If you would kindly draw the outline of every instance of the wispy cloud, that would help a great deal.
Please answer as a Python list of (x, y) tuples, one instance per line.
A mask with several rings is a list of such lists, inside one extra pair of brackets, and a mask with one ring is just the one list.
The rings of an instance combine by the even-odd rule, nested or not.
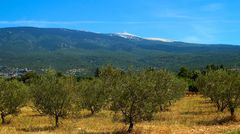
[(203, 10), (208, 11), (216, 11), (220, 10), (224, 8), (224, 5), (220, 3), (213, 3), (205, 5), (202, 7)]
[(196, 36), (192, 36), (194, 35), (190, 36), (187, 36), (179, 40), (191, 43), (195, 42), (193, 43), (198, 43), (202, 42), (202, 39), (200, 37)]
[(86, 24), (100, 24), (104, 25), (108, 24), (115, 25), (137, 25), (152, 24), (156, 24), (165, 23), (162, 21), (54, 21), (36, 20), (18, 20), (12, 21), (0, 20), (0, 25), (5, 25), (10, 26), (14, 25), (15, 26), (37, 26), (41, 27), (56, 26), (70, 26)]
[(136, 24), (154, 24), (173, 23), (181, 23), (181, 22), (185, 23), (185, 21), (190, 22), (194, 22), (211, 23), (217, 22), (220, 23), (240, 23), (240, 20), (226, 20), (210, 19), (206, 20), (199, 18), (192, 18), (193, 17), (187, 16), (174, 14), (168, 15), (168, 17), (183, 18), (189, 18), (190, 19), (185, 20), (180, 21), (172, 20), (164, 20), (146, 21), (54, 21), (36, 20), (17, 20), (13, 21), (5, 20), (0, 20), (0, 25), (24, 25), (43, 26), (62, 25), (71, 25), (90, 24), (127, 24), (131, 25)]
[(98, 23), (108, 23), (104, 21), (45, 21), (39, 20), (41, 21), (37, 20), (24, 20), (8, 21), (2, 20), (1, 22), (0, 20), (0, 24), (83, 24)]
[(212, 42), (216, 42), (217, 40), (217, 36), (216, 36), (220, 31), (218, 27), (213, 24), (200, 23), (196, 23), (194, 24), (190, 24), (189, 27), (191, 29), (191, 33), (185, 37), (184, 36), (181, 40), (188, 42), (207, 43)]
[(187, 14), (186, 11), (179, 10), (173, 9), (163, 9), (155, 11), (152, 12), (153, 16), (157, 17), (158, 18), (163, 18), (167, 19), (165, 18), (180, 19), (192, 19), (193, 17)]

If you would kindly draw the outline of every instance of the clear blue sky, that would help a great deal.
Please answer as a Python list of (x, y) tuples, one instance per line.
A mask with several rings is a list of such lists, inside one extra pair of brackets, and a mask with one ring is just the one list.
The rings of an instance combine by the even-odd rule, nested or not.
[(190, 42), (209, 43), (217, 43), (240, 44), (240, 0), (0, 0), (0, 27), (25, 26), (50, 27), (55, 27), (68, 28), (82, 30), (105, 33), (123, 32), (127, 32), (145, 37), (158, 37)]

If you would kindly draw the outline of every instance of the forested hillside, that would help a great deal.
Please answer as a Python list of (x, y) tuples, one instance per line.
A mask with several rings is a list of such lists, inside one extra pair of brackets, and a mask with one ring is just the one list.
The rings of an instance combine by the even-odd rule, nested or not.
[(190, 68), (200, 68), (205, 66), (208, 64), (223, 64), (227, 66), (235, 67), (240, 66), (240, 46), (228, 45), (215, 45), (195, 44), (173, 41), (167, 42), (156, 40), (150, 40), (136, 36), (116, 34), (104, 34), (81, 31), (65, 29), (51, 28), (18, 27), (14, 28), (0, 28), (0, 66), (19, 67), (26, 67), (32, 69), (39, 69), (53, 67), (60, 71), (64, 71), (72, 69), (80, 69), (82, 73), (89, 74), (93, 73), (96, 68), (102, 65), (108, 64), (112, 64), (119, 67), (124, 68), (131, 66), (139, 68), (146, 68), (150, 67), (159, 68), (166, 68), (171, 70), (175, 70), (182, 66), (186, 66)]

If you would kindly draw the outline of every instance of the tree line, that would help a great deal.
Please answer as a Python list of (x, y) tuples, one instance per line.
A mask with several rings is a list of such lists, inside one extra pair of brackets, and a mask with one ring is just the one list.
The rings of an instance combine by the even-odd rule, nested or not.
[(201, 70), (195, 70), (191, 71), (185, 67), (180, 68), (179, 72), (178, 73), (178, 77), (185, 79), (188, 83), (189, 88), (188, 86), (189, 91), (194, 92), (199, 92), (206, 97), (210, 98), (210, 99), (216, 107), (218, 112), (222, 112), (227, 109), (230, 113), (230, 117), (234, 120), (235, 119), (235, 115), (236, 107), (237, 109), (240, 105), (240, 72), (236, 69), (230, 69), (226, 68), (222, 65), (218, 65), (210, 64), (205, 67), (205, 69)]
[(122, 115), (123, 121), (129, 124), (128, 130), (129, 134), (133, 130), (134, 124), (140, 121), (148, 120), (148, 121), (153, 119), (155, 113), (163, 111), (173, 103), (185, 95), (187, 85), (185, 81), (177, 78), (175, 74), (165, 70), (158, 70), (150, 69), (139, 71), (134, 71), (130, 69), (126, 71), (108, 65), (97, 70), (96, 77), (77, 79), (71, 76), (66, 76), (56, 72), (54, 69), (49, 69), (42, 74), (30, 73), (19, 79), (0, 79), (0, 108), (2, 123), (5, 124), (5, 116), (12, 114), (17, 114), (22, 107), (26, 105), (29, 101), (33, 104), (33, 108), (41, 114), (46, 115), (55, 119), (55, 126), (58, 127), (60, 118), (64, 118), (77, 111), (84, 109), (90, 110), (92, 115), (104, 109), (113, 111), (114, 113)]
[(188, 91), (192, 93), (199, 93), (199, 89), (197, 88), (199, 88), (196, 84), (197, 80), (200, 75), (204, 75), (210, 71), (214, 71), (222, 69), (228, 69), (226, 68), (222, 65), (209, 64), (209, 66), (208, 64), (205, 68), (199, 69), (191, 70), (186, 67), (181, 67), (177, 73), (177, 76), (180, 78), (185, 80), (188, 84)]
[(200, 76), (197, 80), (197, 85), (199, 89), (200, 92), (205, 96), (210, 98), (213, 103), (214, 103), (218, 110), (222, 112), (227, 108), (231, 115), (231, 119), (235, 119), (235, 109), (239, 107), (240, 105), (240, 73), (237, 71), (222, 69), (218, 69), (220, 70), (212, 70), (203, 75)]

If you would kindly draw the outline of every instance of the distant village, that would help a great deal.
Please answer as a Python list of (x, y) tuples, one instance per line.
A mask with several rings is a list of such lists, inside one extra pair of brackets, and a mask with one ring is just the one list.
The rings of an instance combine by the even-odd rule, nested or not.
[(33, 71), (27, 68), (10, 68), (6, 66), (0, 66), (0, 77), (11, 78), (16, 77), (20, 77), (24, 75), (28, 72), (29, 72)]
[[(34, 71), (32, 70), (28, 68), (13, 68), (6, 66), (1, 66), (0, 64), (0, 77), (9, 78), (19, 78), (29, 72), (30, 72)], [(82, 68), (78, 68), (76, 69), (72, 69), (68, 70), (65, 72), (63, 73), (66, 75), (76, 76), (80, 76), (80, 75), (84, 76), (88, 74), (88, 71), (86, 69)], [(41, 69), (36, 72), (44, 72), (45, 70), (46, 69)], [(33, 70), (35, 71), (37, 70)]]

